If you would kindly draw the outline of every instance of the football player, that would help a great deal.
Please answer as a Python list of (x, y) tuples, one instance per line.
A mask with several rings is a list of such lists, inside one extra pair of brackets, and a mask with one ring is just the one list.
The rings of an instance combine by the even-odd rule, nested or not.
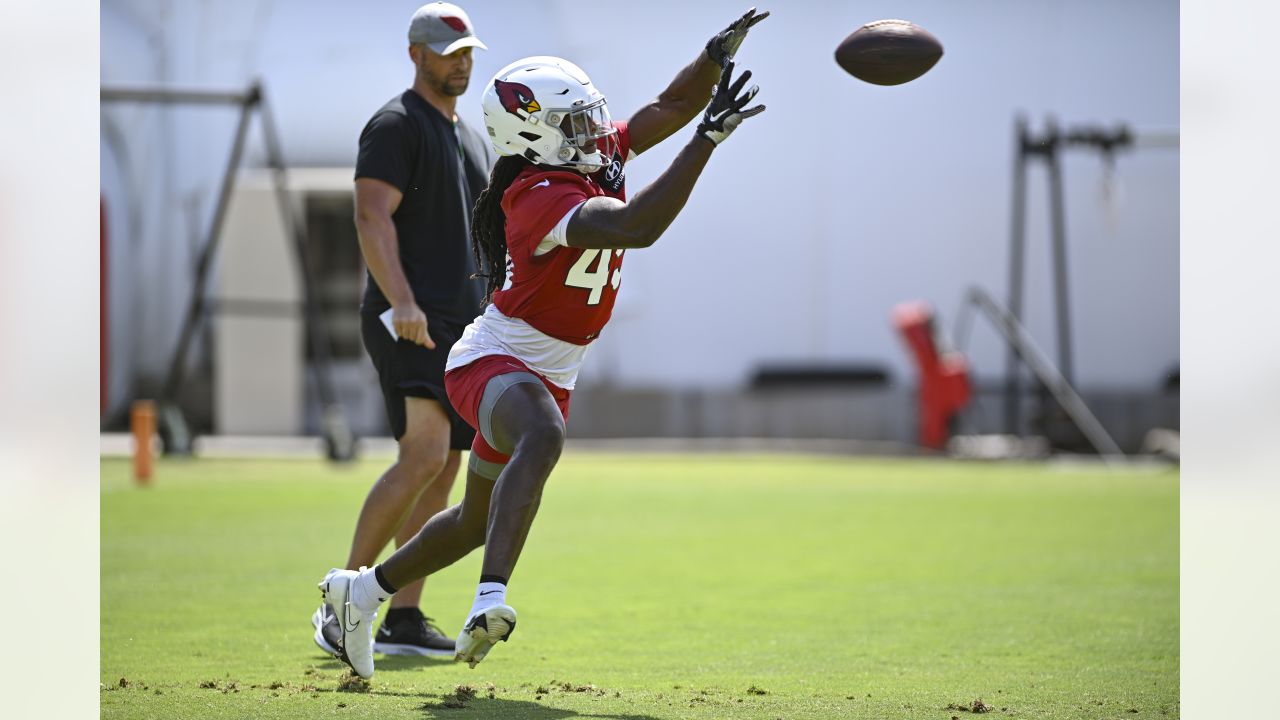
[[(612, 121), (606, 100), (578, 65), (550, 55), (526, 58), (504, 67), (488, 85), (482, 101), (486, 126), (499, 158), (475, 208), (471, 231), (477, 264), (487, 282), (486, 309), (463, 333), (448, 355), (445, 380), (451, 403), (478, 432), (472, 446), (464, 500), (432, 517), (415, 537), (374, 569), (329, 571), (319, 586), (342, 619), (342, 655), (363, 678), (373, 675), (371, 616), (397, 589), (449, 565), (483, 544), (485, 548), (481, 575), (472, 606), (456, 642), (456, 658), (475, 667), (499, 640), (507, 640), (516, 626), (516, 611), (506, 601), (507, 586), (538, 508), (544, 486), (562, 451), (571, 392), (589, 347), (609, 319), (620, 284), (625, 250), (653, 245), (682, 209), (711, 154), (746, 119), (764, 111), (764, 105), (749, 107), (759, 88), (745, 89), (750, 71), (734, 79), (733, 57), (750, 28), (768, 16), (752, 9), (706, 43), (705, 50), (655, 99), (623, 122)], [(701, 111), (703, 120), (672, 163), (656, 180), (627, 199), (625, 164), (688, 124)]]

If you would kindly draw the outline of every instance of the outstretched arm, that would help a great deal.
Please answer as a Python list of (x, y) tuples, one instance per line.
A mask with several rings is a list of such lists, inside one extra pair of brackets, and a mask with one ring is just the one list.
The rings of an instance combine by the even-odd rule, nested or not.
[(765, 111), (763, 104), (744, 110), (759, 90), (756, 86), (742, 92), (751, 75), (749, 70), (730, 86), (733, 63), (728, 61), (697, 131), (671, 164), (656, 180), (625, 203), (615, 198), (596, 196), (583, 203), (567, 224), (566, 241), (569, 246), (580, 248), (619, 248), (648, 247), (658, 239), (682, 209), (713, 150), (736, 129), (742, 120)]
[(637, 155), (656, 145), (690, 122), (706, 105), (712, 89), (720, 77), (721, 71), (732, 59), (750, 29), (769, 15), (767, 11), (757, 15), (754, 6), (740, 18), (709, 40), (704, 51), (691, 63), (680, 71), (668, 87), (655, 99), (638, 110), (629, 121), (632, 149)]

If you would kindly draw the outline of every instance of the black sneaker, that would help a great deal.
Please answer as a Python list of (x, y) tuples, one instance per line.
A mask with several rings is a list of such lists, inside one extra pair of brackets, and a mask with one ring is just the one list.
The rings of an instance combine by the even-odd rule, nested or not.
[(313, 614), (312, 621), (315, 632), (313, 638), (317, 646), (327, 653), (336, 657), (340, 656), (339, 647), (341, 643), (342, 633), (336, 615), (331, 606), (326, 603), (322, 604)]
[(397, 608), (390, 611), (375, 636), (374, 651), (388, 655), (426, 656), (430, 655), (453, 656), (455, 652), (455, 642), (450, 639), (427, 617), (417, 608)]

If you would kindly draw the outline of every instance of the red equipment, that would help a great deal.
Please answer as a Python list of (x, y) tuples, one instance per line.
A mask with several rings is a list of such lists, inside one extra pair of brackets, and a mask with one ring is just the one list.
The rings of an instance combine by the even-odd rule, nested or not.
[(919, 441), (922, 446), (942, 450), (951, 432), (951, 422), (969, 401), (971, 394), (967, 359), (960, 353), (953, 351), (941, 351), (935, 339), (934, 314), (932, 307), (923, 300), (899, 304), (892, 312), (893, 322), (906, 341), (912, 352), (919, 370)]

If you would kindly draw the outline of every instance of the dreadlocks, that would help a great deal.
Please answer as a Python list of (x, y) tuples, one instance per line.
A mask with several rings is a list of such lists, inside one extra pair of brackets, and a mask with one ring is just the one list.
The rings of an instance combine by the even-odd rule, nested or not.
[(507, 249), (505, 231), (506, 218), (501, 206), (504, 193), (521, 171), (531, 163), (520, 155), (500, 157), (494, 166), (488, 186), (478, 196), (473, 212), (471, 231), (473, 250), (477, 271), (473, 278), (486, 278), (485, 306), (491, 302), (493, 295), (505, 283)]

